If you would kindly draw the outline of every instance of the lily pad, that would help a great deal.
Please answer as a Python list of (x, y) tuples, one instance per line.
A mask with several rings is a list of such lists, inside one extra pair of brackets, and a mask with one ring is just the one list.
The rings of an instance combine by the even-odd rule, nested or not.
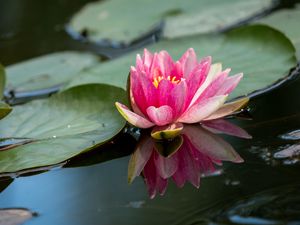
[[(0, 63), (0, 100), (3, 98), (3, 94), (5, 83), (5, 72), (3, 67)], [(5, 103), (0, 101), (0, 118), (1, 119), (10, 113), (12, 109), (10, 106)]]
[[(193, 47), (196, 51), (199, 57), (211, 55), (213, 58), (213, 62), (222, 62), (224, 68), (229, 67), (233, 69), (231, 74), (242, 72), (244, 73), (244, 77), (236, 89), (230, 96), (231, 99), (240, 96), (248, 95), (251, 97), (250, 93), (262, 89), (264, 90), (256, 93), (261, 93), (279, 85), (271, 86), (275, 82), (286, 77), (290, 68), (294, 67), (296, 64), (295, 50), (291, 42), (280, 32), (270, 27), (262, 25), (254, 25), (236, 29), (223, 35), (200, 35), (170, 40), (165, 40), (148, 47), (151, 51), (158, 51), (165, 49), (170, 52), (174, 60), (178, 59), (188, 48)], [(135, 61), (136, 53), (142, 53), (142, 50), (111, 61), (99, 64), (85, 71), (78, 74), (65, 88), (67, 88), (84, 83), (103, 83), (110, 84), (121, 87), (125, 89), (128, 72), (131, 65), (135, 65)]]
[(300, 59), (300, 31), (299, 27), (300, 9), (300, 4), (298, 4), (292, 9), (283, 9), (279, 11), (277, 11), (259, 20), (258, 19), (258, 23), (261, 23), (269, 25), (281, 31), (289, 37), (291, 41), (294, 45), (296, 49), (296, 54), (298, 59)]
[(101, 1), (90, 3), (81, 9), (73, 18), (70, 23), (69, 30), (74, 34), (86, 36), (93, 41), (100, 41), (111, 44), (120, 43), (127, 45), (138, 39), (151, 33), (153, 29), (158, 28), (160, 24), (164, 23), (164, 27), (163, 36), (170, 37), (187, 35), (198, 33), (203, 33), (212, 32), (224, 29), (234, 25), (242, 20), (245, 20), (267, 9), (271, 8), (273, 4), (273, 0), (254, 0), (250, 1), (244, 0), (229, 0), (225, 1), (221, 0), (200, 0), (183, 1), (177, 0), (162, 1), (156, 0), (111, 0), (107, 1)]
[(91, 85), (78, 86), (53, 96), (50, 99), (33, 101), (27, 104), (15, 107), (13, 112), (4, 119), (0, 121), (0, 138), (5, 139), (20, 138), (30, 140), (23, 145), (15, 145), (15, 147), (7, 150), (0, 151), (0, 172), (12, 172), (34, 167), (56, 164), (66, 160), (82, 152), (87, 151), (106, 142), (119, 133), (125, 125), (125, 121), (121, 118), (114, 105), (115, 100), (126, 101), (125, 96), (125, 91), (119, 88), (106, 85), (95, 84)]
[(8, 115), (12, 110), (12, 108), (8, 105), (5, 103), (0, 101), (0, 119), (1, 119)]
[(13, 90), (14, 92), (33, 91), (51, 87), (58, 86), (63, 84), (71, 79), (73, 75), (81, 71), (90, 66), (95, 65), (98, 61), (98, 57), (91, 54), (68, 51), (66, 52), (59, 52), (41, 56), (36, 58), (30, 59), (7, 67), (7, 75), (6, 90), (9, 91)]

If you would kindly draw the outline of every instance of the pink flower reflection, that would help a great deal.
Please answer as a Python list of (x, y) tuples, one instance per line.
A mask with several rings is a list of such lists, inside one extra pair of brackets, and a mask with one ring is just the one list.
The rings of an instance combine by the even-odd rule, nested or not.
[[(128, 170), (128, 176), (129, 182), (133, 182), (134, 178), (142, 173), (145, 182), (147, 186), (150, 198), (154, 198), (158, 192), (162, 196), (167, 188), (169, 178), (173, 180), (178, 187), (183, 187), (186, 182), (189, 182), (197, 188), (200, 186), (200, 177), (203, 175), (209, 175), (216, 171), (216, 165), (222, 165), (222, 161), (228, 161), (240, 164), (243, 160), (230, 144), (216, 134), (211, 132), (209, 126), (214, 128), (215, 131), (226, 133), (237, 136), (247, 138), (252, 138), (247, 132), (228, 122), (217, 120), (211, 121), (207, 129), (199, 125), (186, 125), (183, 130), (181, 135), (176, 138), (182, 142), (174, 140), (167, 143), (162, 141), (159, 142), (149, 136), (143, 137), (137, 148), (131, 157)], [(225, 131), (227, 127), (228, 132)]]

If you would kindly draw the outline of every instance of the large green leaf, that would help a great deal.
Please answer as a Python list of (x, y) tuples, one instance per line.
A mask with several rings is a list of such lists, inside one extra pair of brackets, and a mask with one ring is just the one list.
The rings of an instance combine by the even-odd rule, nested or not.
[(12, 108), (10, 106), (3, 102), (1, 102), (2, 97), (3, 99), (3, 94), (5, 83), (5, 72), (3, 67), (0, 63), (0, 119), (1, 119), (11, 112)]
[(62, 52), (54, 53), (35, 58), (19, 63), (12, 65), (7, 67), (7, 80), (6, 89), (13, 90), (17, 92), (22, 91), (32, 91), (56, 86), (64, 84), (67, 81), (72, 78), (73, 75), (98, 62), (98, 57), (91, 54), (85, 53), (74, 52), (68, 51), (70, 52)]
[(53, 96), (46, 100), (42, 100), (34, 101), (24, 105), (15, 107), (13, 112), (4, 119), (0, 121), (0, 136), (3, 142), (10, 139), (15, 141), (21, 138), (27, 144), (21, 145), (16, 144), (13, 148), (5, 147), (9, 150), (0, 150), (0, 172), (11, 172), (33, 167), (43, 166), (58, 163), (70, 158), (84, 151), (88, 150), (105, 142), (115, 136), (124, 127), (125, 123), (115, 108), (114, 101), (126, 101), (125, 96), (125, 91), (119, 88), (106, 85), (95, 84), (89, 85), (79, 86)]
[(257, 22), (269, 25), (280, 30), (287, 35), (295, 46), (295, 47), (297, 51), (297, 56), (299, 60), (300, 58), (300, 31), (299, 27), (300, 11), (300, 4), (298, 4), (292, 9), (283, 9), (279, 11), (277, 11), (273, 13), (268, 16), (261, 19)]
[(180, 36), (190, 34), (211, 32), (227, 28), (258, 13), (271, 7), (272, 0), (213, 0), (192, 0), (188, 1), (176, 0), (161, 1), (157, 0), (109, 0), (107, 1), (101, 1), (88, 4), (74, 16), (70, 23), (70, 28), (73, 32), (82, 33), (88, 36), (91, 40), (96, 41), (102, 40), (112, 43), (118, 42), (128, 44), (148, 33), (162, 22), (164, 22), (164, 36), (169, 37)]
[[(232, 74), (240, 72), (244, 72), (244, 77), (234, 92), (232, 93), (231, 98), (243, 95), (247, 95), (254, 91), (267, 88), (273, 83), (287, 75), (288, 70), (296, 64), (295, 51), (291, 43), (282, 33), (267, 26), (257, 25), (237, 29), (223, 35), (216, 36), (212, 35), (201, 35), (178, 39), (162, 41), (149, 47), (152, 51), (157, 51), (165, 49), (170, 52), (174, 59), (178, 59), (188, 47), (193, 47), (200, 57), (211, 55), (214, 62), (222, 62), (224, 67), (229, 67), (233, 69)], [(70, 82), (65, 88), (75, 86), (84, 83), (103, 83), (115, 85), (124, 88), (126, 87), (126, 81), (130, 66), (135, 64), (135, 52), (124, 57), (97, 65), (88, 70), (81, 73)], [(142, 50), (137, 51), (142, 53)]]

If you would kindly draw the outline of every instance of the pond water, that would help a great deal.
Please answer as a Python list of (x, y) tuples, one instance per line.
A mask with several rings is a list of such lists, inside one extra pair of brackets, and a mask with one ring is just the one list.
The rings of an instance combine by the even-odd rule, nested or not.
[[(119, 136), (115, 141), (91, 152), (82, 155), (54, 168), (50, 167), (48, 172), (31, 172), (10, 178), (4, 174), (0, 180), (0, 208), (26, 208), (36, 213), (26, 224), (127, 224), (170, 224), (174, 225), (221, 224), (300, 224), (300, 153), (300, 79), (297, 78), (287, 84), (264, 95), (251, 100), (249, 107), (252, 119), (233, 119), (232, 121), (240, 126), (253, 136), (252, 140), (223, 136), (243, 158), (245, 162), (241, 164), (226, 163), (212, 176), (202, 178), (199, 190), (188, 183), (183, 188), (179, 188), (171, 181), (164, 196), (157, 195), (153, 200), (149, 198), (145, 184), (141, 177), (136, 178), (130, 186), (127, 181), (127, 168), (130, 154), (134, 149), (137, 140), (127, 134)], [(79, 9), (87, 0), (50, 0), (42, 1), (30, 0), (12, 0), (0, 5), (0, 60), (5, 66), (25, 59), (59, 50), (89, 50), (100, 54), (115, 56), (123, 51), (100, 47), (73, 39), (65, 32), (64, 25), (71, 15)]]

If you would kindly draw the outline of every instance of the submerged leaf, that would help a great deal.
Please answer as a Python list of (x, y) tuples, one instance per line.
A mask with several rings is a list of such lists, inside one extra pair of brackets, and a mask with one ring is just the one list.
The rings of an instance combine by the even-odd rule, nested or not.
[(34, 139), (35, 141), (24, 145), (20, 145), (6, 151), (0, 151), (0, 172), (12, 172), (24, 169), (54, 164), (64, 161), (82, 152), (86, 151), (102, 144), (116, 135), (124, 127), (125, 122), (119, 115), (113, 104), (118, 98), (126, 102), (125, 93), (122, 89), (106, 85), (95, 84), (75, 87), (66, 91), (53, 96), (46, 100), (40, 100), (31, 102), (27, 104), (15, 107), (13, 112), (7, 117), (0, 121), (0, 130), (1, 138), (27, 138)]

